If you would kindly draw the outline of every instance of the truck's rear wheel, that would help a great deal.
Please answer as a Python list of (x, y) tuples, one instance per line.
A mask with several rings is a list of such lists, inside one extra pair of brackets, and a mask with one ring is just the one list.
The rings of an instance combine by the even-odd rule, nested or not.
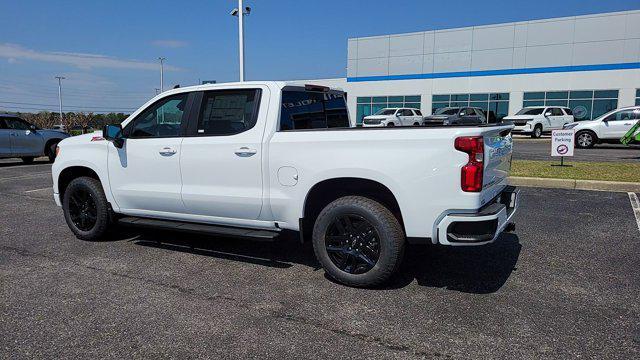
[(357, 196), (346, 196), (333, 201), (322, 210), (317, 219), (313, 231), (313, 244), (315, 255), (329, 276), (340, 282), (350, 286), (367, 287), (380, 285), (389, 279), (398, 269), (401, 263), (404, 251), (405, 237), (400, 223), (390, 210), (379, 203), (368, 198)]
[(64, 192), (63, 203), (63, 208), (65, 219), (69, 227), (77, 238), (90, 241), (99, 240), (104, 236), (108, 229), (110, 222), (109, 206), (100, 182), (96, 179), (89, 177), (80, 177), (71, 181)]

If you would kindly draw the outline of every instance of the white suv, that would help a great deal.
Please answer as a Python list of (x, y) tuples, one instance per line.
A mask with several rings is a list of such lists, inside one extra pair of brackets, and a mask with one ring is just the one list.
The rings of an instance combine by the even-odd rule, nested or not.
[(387, 127), (400, 126), (422, 126), (424, 119), (420, 110), (409, 108), (384, 108), (372, 115), (364, 117), (362, 127), (382, 127), (389, 126)]
[(504, 120), (513, 122), (515, 126), (513, 133), (529, 134), (534, 138), (539, 138), (542, 134), (553, 130), (562, 129), (565, 124), (574, 122), (574, 117), (572, 111), (566, 107), (560, 107), (541, 106), (537, 107), (526, 107), (521, 110), (512, 116), (505, 117)]
[(613, 110), (593, 120), (576, 122), (566, 125), (564, 129), (575, 129), (576, 135), (576, 145), (581, 148), (592, 148), (596, 143), (611, 142), (619, 143), (619, 141), (633, 126), (636, 122), (640, 120), (640, 106), (634, 106)]

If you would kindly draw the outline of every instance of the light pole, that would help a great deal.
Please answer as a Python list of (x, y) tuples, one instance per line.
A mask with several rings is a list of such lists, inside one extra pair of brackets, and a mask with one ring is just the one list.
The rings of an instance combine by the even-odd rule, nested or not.
[(243, 0), (238, 0), (238, 8), (232, 10), (230, 14), (238, 17), (239, 41), (239, 81), (243, 83), (245, 74), (244, 67), (244, 39), (243, 18), (251, 13), (251, 8), (248, 6), (243, 8)]
[(158, 59), (160, 62), (160, 92), (163, 92), (163, 64), (166, 59), (167, 58), (162, 57), (159, 57)]
[(67, 78), (60, 76), (55, 76), (55, 77), (58, 81), (59, 104), (59, 108), (60, 124), (63, 124), (62, 102), (61, 82), (61, 80), (66, 79)]

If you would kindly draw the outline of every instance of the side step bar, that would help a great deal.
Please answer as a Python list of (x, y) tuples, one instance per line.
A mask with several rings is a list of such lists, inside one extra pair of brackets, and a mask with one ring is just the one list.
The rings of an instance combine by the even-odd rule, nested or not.
[(125, 226), (139, 227), (164, 230), (186, 232), (220, 236), (228, 237), (249, 238), (260, 241), (274, 241), (280, 232), (275, 231), (241, 228), (220, 226), (194, 223), (144, 218), (134, 217), (124, 217), (117, 220), (119, 224)]

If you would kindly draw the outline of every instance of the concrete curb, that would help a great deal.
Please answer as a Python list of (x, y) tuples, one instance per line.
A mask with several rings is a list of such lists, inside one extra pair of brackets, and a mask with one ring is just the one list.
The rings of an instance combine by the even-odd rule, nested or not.
[(640, 193), (640, 183), (634, 182), (619, 182), (607, 181), (585, 180), (546, 178), (520, 177), (509, 177), (509, 184), (517, 186), (553, 188), (573, 189), (582, 190), (606, 191), (619, 192), (636, 192)]

